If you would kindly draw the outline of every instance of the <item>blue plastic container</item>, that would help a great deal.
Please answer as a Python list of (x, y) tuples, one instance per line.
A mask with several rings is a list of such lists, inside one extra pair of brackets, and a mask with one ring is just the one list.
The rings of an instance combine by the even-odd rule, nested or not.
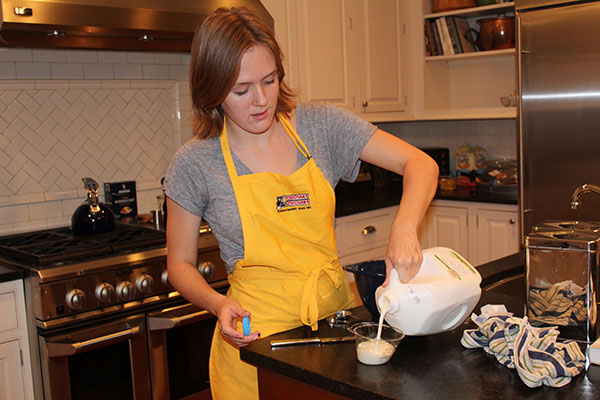
[(376, 304), (375, 292), (378, 287), (382, 285), (385, 279), (386, 273), (385, 263), (384, 260), (374, 260), (370, 261), (348, 265), (343, 267), (346, 271), (353, 273), (359, 294), (364, 305), (371, 314), (374, 321), (378, 321), (380, 316)]

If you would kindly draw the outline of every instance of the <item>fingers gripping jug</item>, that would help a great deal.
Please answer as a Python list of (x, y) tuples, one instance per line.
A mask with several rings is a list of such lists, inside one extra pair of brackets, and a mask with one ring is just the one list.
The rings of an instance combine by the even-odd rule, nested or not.
[(481, 293), (480, 285), (481, 277), (479, 273), (473, 266), (454, 250), (443, 247), (436, 247), (423, 250), (423, 263), (417, 275), (407, 283), (400, 282), (396, 269), (391, 270), (390, 281), (387, 288), (380, 286), (375, 293), (377, 306), (381, 314), (385, 314), (385, 319), (388, 324), (403, 331), (407, 335), (426, 335), (438, 333), (456, 328), (467, 318), (479, 300)]

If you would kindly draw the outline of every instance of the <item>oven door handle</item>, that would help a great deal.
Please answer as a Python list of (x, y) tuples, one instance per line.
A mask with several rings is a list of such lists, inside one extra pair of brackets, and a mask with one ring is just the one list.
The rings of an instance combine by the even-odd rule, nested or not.
[[(187, 308), (192, 308), (192, 304), (187, 304), (176, 308), (167, 310), (165, 312), (152, 315), (149, 316), (148, 321), (148, 331), (155, 331), (167, 330), (183, 325), (210, 318), (214, 316), (205, 310), (199, 310), (190, 312), (185, 310)], [(177, 314), (177, 311), (184, 311), (184, 314), (171, 316), (174, 312)], [(164, 317), (160, 315), (164, 313)]]
[(123, 330), (99, 337), (79, 342), (48, 342), (46, 343), (48, 358), (65, 357), (84, 352), (115, 343), (124, 341), (140, 334), (140, 326), (134, 326), (129, 329)]

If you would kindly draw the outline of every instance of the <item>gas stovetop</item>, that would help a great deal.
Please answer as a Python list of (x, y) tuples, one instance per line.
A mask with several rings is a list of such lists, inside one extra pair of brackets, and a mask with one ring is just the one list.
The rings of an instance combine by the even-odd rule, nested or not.
[(164, 232), (139, 226), (121, 223), (117, 223), (114, 230), (106, 233), (83, 236), (75, 236), (69, 227), (44, 230), (0, 237), (0, 252), (2, 256), (27, 265), (32, 268), (39, 269), (47, 268), (55, 265), (83, 261), (87, 259), (125, 254), (166, 245), (166, 236)]

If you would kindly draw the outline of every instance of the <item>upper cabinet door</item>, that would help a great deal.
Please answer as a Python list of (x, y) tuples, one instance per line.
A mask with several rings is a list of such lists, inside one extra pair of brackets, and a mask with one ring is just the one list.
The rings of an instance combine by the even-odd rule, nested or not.
[(360, 94), (359, 109), (362, 113), (401, 111), (406, 109), (406, 98), (402, 82), (402, 45), (405, 28), (401, 17), (400, 0), (379, 0), (375, 1), (359, 0), (359, 8), (358, 28), (360, 53), (359, 60)]
[(355, 76), (355, 52), (351, 50), (353, 46), (351, 26), (351, 13), (353, 2), (344, 0), (298, 0), (294, 3), (296, 7), (299, 81), (300, 99), (304, 102), (327, 102), (349, 110), (354, 111), (353, 96), (356, 90), (353, 86), (356, 81)]

